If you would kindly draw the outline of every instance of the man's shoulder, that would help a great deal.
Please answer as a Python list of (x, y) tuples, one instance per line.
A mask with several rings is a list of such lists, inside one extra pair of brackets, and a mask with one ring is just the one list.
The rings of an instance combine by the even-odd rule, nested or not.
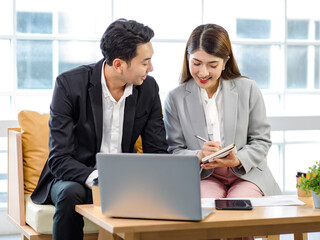
[(103, 62), (103, 59), (95, 63), (84, 65), (79, 66), (64, 72), (60, 74), (57, 78), (58, 79), (72, 81), (78, 81), (82, 79), (85, 79), (90, 80), (93, 75), (100, 78), (101, 70)]
[(153, 77), (148, 75), (146, 79), (145, 79), (141, 85), (137, 86), (135, 86), (140, 92), (143, 91), (141, 92), (148, 91), (146, 92), (151, 91), (158, 91), (159, 89), (158, 85), (156, 81)]
[(152, 77), (153, 76), (147, 75), (147, 78), (146, 78), (141, 86), (146, 86), (150, 87), (148, 86), (153, 86), (157, 85), (157, 84), (156, 80)]
[(57, 78), (68, 79), (78, 78), (82, 76), (86, 76), (91, 75), (94, 68), (96, 64), (90, 64), (88, 65), (82, 65), (72, 69), (66, 71), (62, 73)]

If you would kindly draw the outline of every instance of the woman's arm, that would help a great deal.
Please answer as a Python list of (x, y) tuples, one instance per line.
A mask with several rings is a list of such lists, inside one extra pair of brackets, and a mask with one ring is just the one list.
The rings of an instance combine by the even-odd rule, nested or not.
[(169, 153), (178, 154), (192, 155), (196, 155), (199, 150), (190, 150), (188, 149), (184, 135), (180, 121), (178, 110), (178, 109), (175, 102), (174, 92), (170, 92), (167, 97), (165, 101), (164, 108), (164, 121), (166, 132), (167, 144), (168, 142), (169, 147), (168, 149)]
[(271, 127), (267, 119), (265, 106), (262, 94), (260, 90), (254, 81), (250, 81), (251, 83), (249, 91), (249, 103), (247, 134), (246, 138), (247, 142), (243, 147), (238, 149), (236, 156), (240, 161), (242, 165), (242, 168), (233, 167), (232, 169), (235, 173), (242, 174), (248, 173), (252, 168), (258, 167), (261, 162), (266, 160), (265, 159), (270, 148), (272, 144), (270, 137), (270, 131)]

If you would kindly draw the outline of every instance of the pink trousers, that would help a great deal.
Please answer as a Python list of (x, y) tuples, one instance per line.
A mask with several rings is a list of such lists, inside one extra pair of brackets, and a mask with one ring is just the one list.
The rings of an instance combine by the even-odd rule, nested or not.
[[(219, 198), (254, 197), (260, 197), (264, 195), (259, 188), (254, 184), (248, 181), (246, 181), (234, 175), (230, 169), (231, 168), (224, 167), (222, 168), (216, 168), (211, 176), (205, 179), (201, 180), (201, 198)], [(228, 240), (253, 240), (253, 237), (242, 237), (240, 238), (228, 238)]]
[(210, 177), (205, 179), (201, 180), (201, 198), (225, 198), (246, 197), (260, 197), (264, 195), (259, 188), (253, 183), (244, 180), (234, 175), (230, 169), (226, 167), (221, 168), (216, 168)]

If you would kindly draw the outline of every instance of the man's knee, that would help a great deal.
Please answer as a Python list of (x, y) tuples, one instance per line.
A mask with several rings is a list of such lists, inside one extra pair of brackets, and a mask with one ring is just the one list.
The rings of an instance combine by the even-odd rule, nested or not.
[(77, 204), (81, 204), (86, 203), (87, 197), (87, 192), (86, 187), (76, 182), (67, 181), (62, 183), (61, 183), (59, 187), (59, 191), (57, 194), (56, 205), (60, 203), (66, 204), (66, 205), (70, 207)]

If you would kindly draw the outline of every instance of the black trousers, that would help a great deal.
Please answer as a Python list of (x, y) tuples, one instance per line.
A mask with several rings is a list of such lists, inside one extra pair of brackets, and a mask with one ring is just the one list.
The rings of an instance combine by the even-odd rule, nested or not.
[(82, 216), (75, 211), (75, 205), (80, 204), (88, 204), (92, 203), (92, 191), (83, 185), (76, 182), (70, 181), (64, 181), (60, 180), (53, 184), (51, 191), (51, 199), (55, 206), (56, 210), (53, 219), (53, 240), (83, 240), (83, 231), (84, 221)]

